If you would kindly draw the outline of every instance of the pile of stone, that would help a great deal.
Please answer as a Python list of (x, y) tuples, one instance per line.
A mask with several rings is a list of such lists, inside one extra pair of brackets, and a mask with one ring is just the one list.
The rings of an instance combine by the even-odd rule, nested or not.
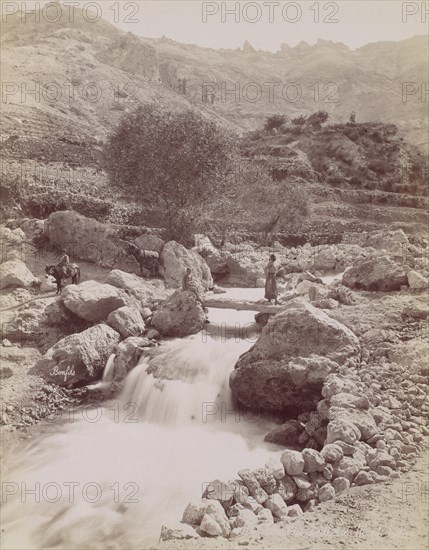
[(353, 268), (343, 283), (352, 288), (370, 290), (399, 290), (401, 286), (408, 286), (412, 289), (428, 288), (427, 255), (428, 245), (426, 241), (420, 248), (411, 244), (406, 234), (401, 229), (392, 231), (375, 231), (363, 234), (358, 240), (347, 240), (341, 243), (312, 246), (310, 243), (300, 246), (286, 248), (276, 241), (272, 247), (257, 246), (255, 243), (245, 242), (238, 244), (226, 243), (221, 250), (214, 247), (209, 238), (204, 235), (196, 235), (196, 249), (206, 260), (214, 277), (222, 277), (222, 281), (232, 285), (255, 287), (264, 287), (264, 269), (271, 253), (276, 254), (279, 271), (278, 277), (283, 278), (290, 274), (296, 274), (308, 271), (316, 275), (344, 272), (347, 268)]
[(41, 420), (58, 420), (64, 410), (76, 403), (75, 396), (70, 392), (53, 384), (46, 384), (35, 392), (31, 401), (28, 405), (23, 406), (19, 403), (9, 403), (4, 406), (1, 415), (1, 424), (12, 431), (16, 428), (21, 429), (35, 424)]
[(408, 470), (425, 444), (425, 438), (429, 433), (422, 416), (427, 416), (429, 409), (426, 378), (420, 374), (409, 375), (404, 367), (391, 363), (386, 363), (376, 370), (363, 362), (360, 369), (349, 368), (342, 373), (332, 374), (327, 377), (322, 390), (323, 399), (319, 403), (316, 411), (299, 415), (296, 424), (301, 426), (301, 442), (313, 438), (315, 431), (325, 435), (318, 449), (306, 447), (301, 450), (288, 449), (258, 469), (238, 471), (238, 478), (227, 482), (215, 480), (206, 487), (201, 502), (191, 503), (185, 509), (182, 519), (183, 526), (172, 530), (164, 527), (160, 539), (219, 536), (231, 539), (242, 535), (259, 524), (278, 522), (304, 513), (354, 486), (377, 483), (400, 477), (400, 473)]
[[(225, 481), (215, 480), (206, 487), (200, 502), (190, 503), (183, 514), (181, 527), (163, 529), (161, 539), (217, 536), (233, 538), (246, 534), (258, 524), (280, 522), (308, 511), (354, 486), (378, 483), (397, 478), (409, 469), (426, 443), (429, 431), (425, 422), (429, 413), (427, 387), (429, 370), (424, 360), (414, 356), (408, 361), (408, 346), (388, 345), (388, 358), (381, 343), (388, 341), (388, 334), (377, 327), (366, 332), (358, 339), (350, 330), (301, 299), (294, 299), (266, 324), (258, 341), (249, 351), (241, 356), (231, 376), (230, 383), (234, 395), (242, 405), (253, 409), (256, 405), (279, 414), (292, 404), (298, 412), (295, 418), (277, 426), (265, 437), (266, 441), (287, 447), (283, 452), (255, 470), (240, 470), (236, 479)], [(415, 306), (406, 308), (408, 315), (427, 318), (427, 308), (419, 309), (414, 298)], [(424, 356), (424, 342), (418, 338), (413, 340), (413, 350)]]

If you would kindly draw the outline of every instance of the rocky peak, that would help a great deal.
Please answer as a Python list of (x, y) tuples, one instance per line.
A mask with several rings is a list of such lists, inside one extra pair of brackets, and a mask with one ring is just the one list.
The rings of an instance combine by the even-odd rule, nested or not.
[(242, 53), (256, 53), (256, 49), (250, 44), (250, 42), (246, 40), (244, 43), (242, 51), (244, 52)]
[(98, 55), (99, 59), (111, 65), (119, 68), (130, 73), (142, 75), (151, 80), (157, 80), (159, 77), (159, 65), (158, 52), (154, 47), (147, 44), (130, 32), (126, 34), (120, 35), (110, 46)]

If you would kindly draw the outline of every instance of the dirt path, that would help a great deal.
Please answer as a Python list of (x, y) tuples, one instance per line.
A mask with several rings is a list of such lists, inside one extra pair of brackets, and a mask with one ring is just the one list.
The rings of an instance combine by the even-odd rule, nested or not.
[[(28, 255), (25, 261), (31, 272), (37, 277), (41, 278), (45, 276), (45, 269), (46, 265), (54, 265), (58, 264), (59, 258), (59, 254), (44, 249), (42, 250), (38, 250), (37, 253)], [(71, 257), (69, 261), (78, 263), (81, 269), (81, 281), (91, 280), (95, 280), (98, 282), (103, 282), (111, 270), (111, 268), (102, 267), (94, 263), (88, 262)]]
[[(33, 295), (26, 290), (22, 289), (2, 290), (0, 313), (17, 310), (21, 307), (40, 300), (57, 295), (55, 291)], [(43, 279), (45, 276), (45, 269), (46, 265), (56, 265), (58, 262), (58, 254), (45, 250), (41, 250), (34, 254), (28, 254), (25, 259), (25, 263), (34, 276)], [(96, 264), (79, 260), (78, 262), (81, 269), (81, 282), (89, 280), (94, 280), (98, 282), (103, 283), (111, 270), (110, 268), (101, 267)], [(72, 284), (71, 279), (68, 279), (64, 285)]]
[(347, 493), (340, 494), (332, 501), (322, 504), (312, 512), (308, 512), (297, 518), (290, 518), (285, 522), (280, 522), (274, 525), (260, 525), (245, 535), (234, 540), (202, 538), (184, 541), (169, 541), (155, 545), (157, 550), (187, 550), (200, 548), (209, 550), (223, 548), (231, 550), (240, 548), (272, 550), (348, 549), (373, 550), (424, 550), (428, 548), (429, 540), (429, 501), (428, 497), (429, 481), (429, 456), (427, 448), (411, 470), (399, 478), (386, 483), (351, 488)]
[(2, 313), (8, 311), (13, 311), (18, 309), (29, 304), (37, 301), (46, 299), (47, 298), (56, 296), (56, 292), (54, 291), (52, 292), (44, 293), (37, 296), (28, 300), (21, 302), (12, 306), (7, 307), (3, 309), (0, 309), (0, 313)]

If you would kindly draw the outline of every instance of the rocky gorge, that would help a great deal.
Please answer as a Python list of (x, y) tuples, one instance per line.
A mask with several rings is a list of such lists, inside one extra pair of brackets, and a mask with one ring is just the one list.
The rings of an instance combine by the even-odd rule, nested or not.
[(366, 2), (361, 6), (354, 2), (71, 2), (45, 0), (41, 2), (2, 2), (2, 75), (0, 211), (0, 419), (2, 492), (0, 546), (9, 550), (75, 549), (156, 550), (226, 549), (279, 550), (426, 550), (429, 542), (428, 471), (429, 182), (427, 128), (428, 41), (424, 2)]
[[(172, 241), (165, 243), (161, 236), (143, 232), (132, 237), (143, 246), (156, 248), (160, 255), (159, 278), (146, 280), (137, 275), (135, 259), (121, 252), (124, 240), (118, 230), (80, 216), (73, 235), (52, 231), (53, 223), (66, 228), (76, 213), (59, 211), (45, 220), (17, 220), (0, 228), (3, 241), (2, 265), (2, 349), (5, 360), (1, 381), (3, 398), (2, 431), (9, 434), (56, 416), (59, 409), (75, 404), (100, 403), (119, 392), (131, 371), (144, 359), (156, 358), (169, 340), (202, 332), (208, 315), (193, 293), (179, 288), (188, 266), (207, 300), (222, 294), (229, 285), (258, 289), (262, 286), (263, 267), (270, 252), (275, 251), (279, 263), (278, 284), (281, 291), (281, 305), (267, 313), (257, 313), (252, 328), (257, 336), (252, 346), (241, 354), (228, 379), (236, 409), (273, 420), (264, 438), (278, 453), (257, 468), (242, 468), (233, 479), (215, 479), (206, 484), (200, 500), (188, 504), (178, 525), (166, 524), (161, 528), (161, 549), (176, 539), (183, 544), (192, 539), (220, 537), (238, 544), (261, 525), (286, 523), (355, 487), (390, 482), (409, 470), (427, 444), (427, 291), (428, 285), (427, 240), (397, 231), (344, 236), (344, 242), (333, 245), (285, 247), (276, 242), (270, 247), (258, 247), (254, 242), (228, 243), (219, 251), (206, 236), (198, 235), (192, 250)], [(77, 285), (68, 284), (59, 297), (52, 296), (53, 282), (43, 276), (43, 262), (55, 248), (69, 246), (73, 261), (81, 262), (84, 281)], [(180, 371), (160, 369), (158, 379), (181, 379)], [(99, 386), (108, 363), (111, 367), (107, 384)], [(240, 309), (241, 299), (230, 299), (227, 307)], [(263, 300), (255, 299), (250, 307), (257, 311)], [(227, 286), (222, 289), (213, 280)]]

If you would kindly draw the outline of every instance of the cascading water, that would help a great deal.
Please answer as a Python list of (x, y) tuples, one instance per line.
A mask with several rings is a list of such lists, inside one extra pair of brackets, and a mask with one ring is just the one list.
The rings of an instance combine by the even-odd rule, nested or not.
[[(157, 542), (162, 524), (177, 524), (187, 503), (200, 498), (206, 484), (217, 478), (225, 481), (236, 477), (238, 469), (262, 466), (269, 457), (280, 452), (277, 447), (263, 444), (263, 435), (273, 426), (266, 420), (241, 415), (233, 409), (228, 382), (229, 374), (240, 354), (247, 350), (256, 339), (251, 331), (237, 333), (237, 325), (250, 327), (253, 313), (211, 309), (208, 330), (197, 335), (164, 343), (151, 361), (145, 359), (128, 375), (121, 396), (99, 407), (89, 407), (69, 412), (54, 424), (41, 426), (28, 442), (20, 442), (3, 458), (8, 468), (3, 477), (2, 548), (71, 548), (142, 549)], [(104, 378), (113, 376), (108, 361)], [(149, 365), (155, 367), (152, 375), (145, 372)]]
[(114, 364), (115, 354), (111, 354), (108, 359), (105, 367), (102, 379), (102, 383), (109, 383), (113, 381), (114, 373)]

